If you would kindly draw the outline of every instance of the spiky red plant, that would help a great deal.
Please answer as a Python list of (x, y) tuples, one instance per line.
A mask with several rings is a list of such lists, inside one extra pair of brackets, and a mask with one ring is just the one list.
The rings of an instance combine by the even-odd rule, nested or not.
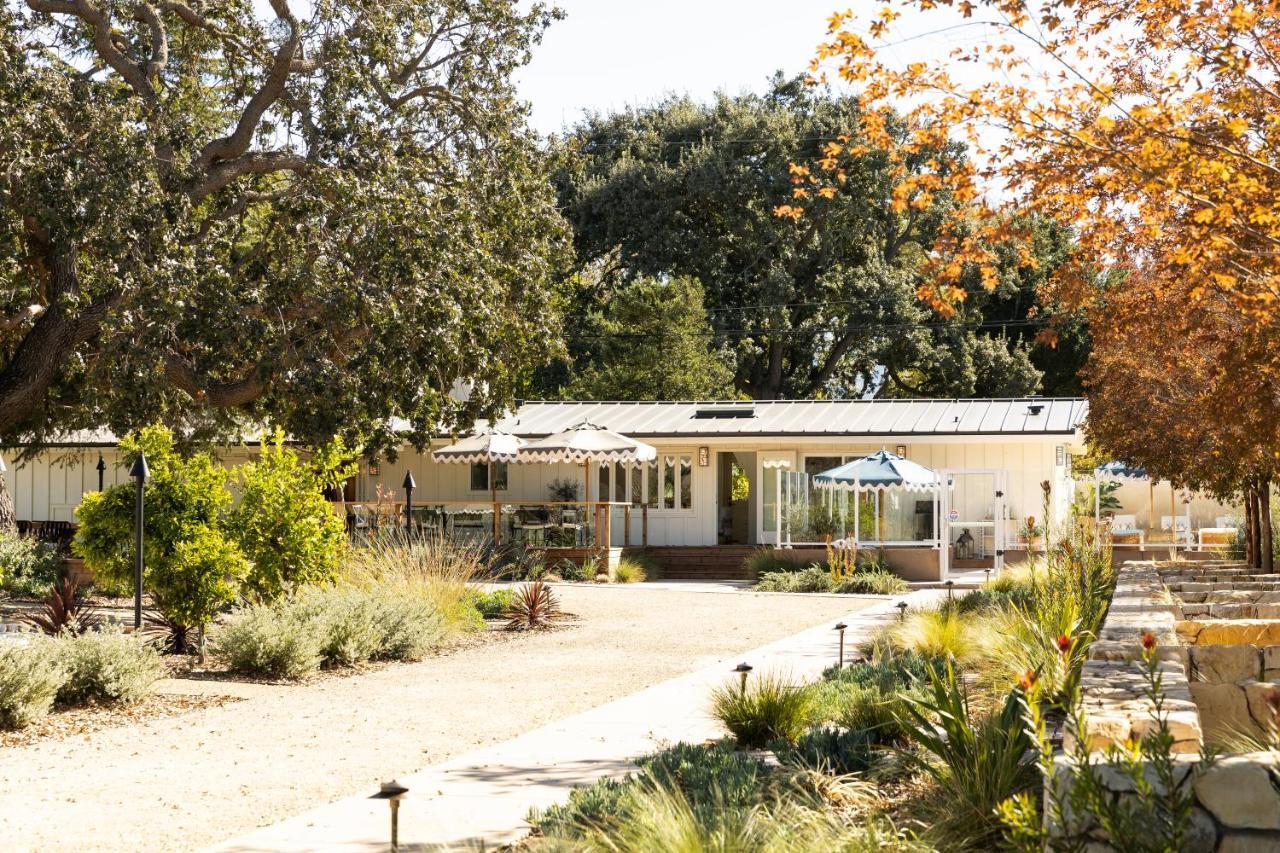
[(523, 585), (517, 590), (504, 615), (508, 618), (505, 628), (510, 631), (547, 629), (553, 627), (556, 622), (567, 617), (561, 608), (559, 600), (550, 586), (544, 582), (539, 581)]
[(70, 577), (66, 577), (52, 588), (38, 611), (27, 615), (25, 620), (47, 634), (56, 635), (63, 633), (81, 634), (101, 626), (102, 618), (93, 607), (89, 606), (83, 597), (78, 594), (78, 584)]

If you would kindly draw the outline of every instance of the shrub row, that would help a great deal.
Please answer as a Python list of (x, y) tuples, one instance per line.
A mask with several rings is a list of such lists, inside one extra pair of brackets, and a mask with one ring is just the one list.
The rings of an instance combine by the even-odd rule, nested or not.
[(55, 704), (68, 707), (97, 702), (132, 704), (144, 698), (165, 672), (161, 656), (154, 646), (142, 638), (117, 633), (92, 631), (82, 635), (39, 639), (27, 645), (0, 645), (0, 727), (12, 729), (24, 727), (44, 717)]
[(297, 679), (313, 673), (323, 666), (350, 666), (373, 660), (418, 660), (443, 640), (447, 632), (446, 622), (429, 600), (376, 587), (333, 586), (306, 588), (289, 598), (269, 604), (250, 604), (236, 610), (213, 637), (213, 652), (234, 672), (261, 677)]
[(760, 576), (755, 586), (757, 590), (771, 592), (814, 592), (852, 594), (876, 594), (885, 595), (901, 593), (909, 588), (905, 580), (888, 570), (880, 568), (863, 568), (839, 580), (820, 564), (813, 564), (803, 569), (797, 570), (767, 572)]

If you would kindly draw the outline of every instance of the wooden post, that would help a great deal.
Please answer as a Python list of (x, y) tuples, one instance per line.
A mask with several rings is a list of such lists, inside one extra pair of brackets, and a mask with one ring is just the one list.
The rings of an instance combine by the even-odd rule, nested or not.
[(493, 507), (493, 536), (495, 544), (500, 544), (501, 540), (501, 529), (500, 525), (501, 517), (501, 504), (495, 501), (492, 505)]
[(611, 547), (611, 532), (612, 506), (609, 504), (602, 504), (601, 511), (604, 520), (603, 527), (603, 540), (602, 544), (606, 554)]
[(624, 548), (629, 547), (630, 525), (630, 516), (631, 506), (629, 502), (624, 508), (624, 527), (623, 546)]
[(647, 550), (648, 544), (648, 527), (647, 504), (641, 506), (642, 514), (642, 548)]
[(1171, 479), (1170, 482), (1171, 536), (1170, 559), (1177, 560), (1178, 516), (1176, 506), (1176, 501), (1175, 488)]

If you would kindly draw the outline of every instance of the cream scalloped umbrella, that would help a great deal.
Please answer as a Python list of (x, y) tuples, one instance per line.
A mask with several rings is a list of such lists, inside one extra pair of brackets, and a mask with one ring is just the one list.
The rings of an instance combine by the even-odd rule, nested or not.
[[(444, 463), (475, 464), (487, 464), (489, 469), (488, 479), (491, 489), (491, 501), (497, 505), (495, 463), (513, 463), (519, 461), (519, 453), (526, 443), (519, 437), (494, 429), (483, 429), (452, 444), (432, 451), (433, 461)], [(494, 538), (497, 539), (500, 521), (499, 512), (494, 512)]]
[(545, 463), (566, 462), (584, 464), (584, 502), (590, 502), (590, 463), (595, 462), (636, 464), (656, 460), (657, 453), (654, 447), (587, 421), (584, 421), (563, 431), (526, 443), (519, 451), (519, 460)]

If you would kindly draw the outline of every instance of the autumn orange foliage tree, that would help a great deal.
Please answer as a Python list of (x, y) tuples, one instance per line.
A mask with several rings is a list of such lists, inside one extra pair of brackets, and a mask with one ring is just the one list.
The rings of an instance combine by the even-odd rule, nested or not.
[[(1009, 0), (887, 0), (868, 14), (836, 13), (813, 67), (816, 78), (832, 73), (857, 87), (869, 112), (864, 134), (873, 145), (890, 116), (903, 115), (915, 132), (904, 158), (958, 138), (968, 141), (976, 153), (968, 169), (920, 175), (915, 193), (947, 192), (979, 209), (980, 228), (945, 230), (930, 257), (932, 279), (920, 295), (944, 313), (969, 295), (962, 278), (976, 268), (983, 286), (991, 287), (992, 247), (1013, 236), (1025, 214), (1045, 215), (1076, 230), (1080, 263), (1063, 266), (1047, 284), (1055, 300), (1088, 311), (1096, 344), (1088, 372), (1091, 438), (1104, 448), (1182, 484), (1249, 498), (1251, 555), (1259, 562), (1270, 524), (1264, 507), (1280, 454), (1278, 428), (1280, 367), (1280, 78), (1280, 4), (1227, 0), (1047, 0), (1035, 6)], [(913, 41), (960, 37), (960, 47), (916, 61), (901, 55)], [(907, 23), (937, 28), (904, 38), (901, 29)], [(1099, 283), (1098, 267), (1124, 271)]]

